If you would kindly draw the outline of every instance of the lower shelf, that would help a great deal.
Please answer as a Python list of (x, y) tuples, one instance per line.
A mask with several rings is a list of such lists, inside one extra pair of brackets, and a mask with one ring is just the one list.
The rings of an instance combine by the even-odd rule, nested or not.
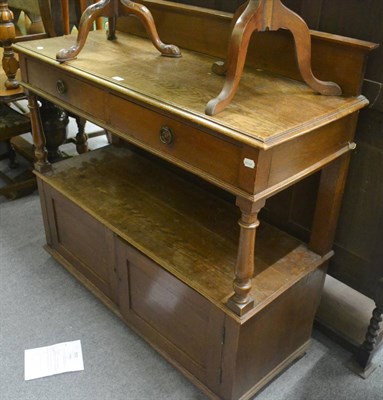
[(324, 260), (310, 251), (300, 242), (272, 227), (264, 224), (257, 239), (257, 266), (259, 273), (253, 280), (253, 294), (257, 306), (244, 318), (240, 318), (225, 307), (225, 301), (231, 292), (238, 234), (237, 223), (238, 212), (235, 207), (127, 149), (105, 148), (56, 164), (50, 176), (37, 174), (49, 251), (115, 312), (211, 397), (231, 400), (249, 398), (275, 375), (303, 353), (310, 338), (314, 315), (319, 301), (325, 274)]

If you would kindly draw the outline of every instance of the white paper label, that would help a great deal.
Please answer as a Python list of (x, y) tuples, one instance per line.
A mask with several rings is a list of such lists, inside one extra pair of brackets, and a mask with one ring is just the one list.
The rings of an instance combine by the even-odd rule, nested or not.
[(244, 165), (248, 168), (254, 169), (255, 167), (255, 161), (251, 159), (245, 158), (244, 159)]
[(29, 380), (68, 372), (84, 370), (84, 367), (82, 354), (81, 341), (77, 340), (78, 341), (66, 342), (50, 346), (49, 346), (25, 350), (25, 380)]

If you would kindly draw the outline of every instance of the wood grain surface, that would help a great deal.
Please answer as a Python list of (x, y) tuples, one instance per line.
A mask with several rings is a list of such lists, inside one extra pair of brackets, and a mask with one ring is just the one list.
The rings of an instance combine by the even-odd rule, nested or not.
[[(239, 89), (232, 103), (225, 111), (214, 117), (210, 117), (204, 114), (206, 102), (220, 92), (224, 78), (211, 73), (211, 66), (215, 58), (183, 49), (183, 58), (171, 59), (159, 56), (147, 40), (120, 33), (117, 41), (111, 42), (106, 40), (103, 31), (95, 31), (90, 34), (84, 49), (77, 59), (64, 64), (56, 63), (55, 56), (57, 49), (70, 46), (75, 37), (69, 36), (16, 44), (17, 51), (30, 55), (56, 67), (58, 71), (74, 72), (79, 77), (84, 76), (88, 80), (98, 84), (102, 83), (109, 88), (128, 96), (134, 101), (143, 101), (165, 111), (170, 109), (173, 115), (189, 119), (194, 123), (260, 147), (272, 146), (301, 135), (312, 129), (322, 126), (364, 107), (368, 103), (364, 97), (319, 96), (303, 83), (269, 73), (262, 70), (247, 69), (242, 77)], [(98, 60), (93, 60), (96, 51)], [(115, 77), (124, 79), (119, 82)]]

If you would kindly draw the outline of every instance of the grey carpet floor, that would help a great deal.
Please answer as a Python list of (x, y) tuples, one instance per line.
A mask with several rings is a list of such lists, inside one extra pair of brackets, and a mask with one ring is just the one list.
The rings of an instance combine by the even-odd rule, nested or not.
[[(43, 250), (45, 239), (38, 197), (36, 193), (14, 201), (0, 200), (0, 400), (147, 400), (151, 399), (188, 400), (207, 399), (204, 395), (98, 301)], [(294, 364), (270, 384), (257, 396), (256, 400), (383, 400), (383, 351), (379, 353), (375, 361), (379, 367), (366, 381), (350, 372), (345, 365), (352, 355), (318, 332), (314, 331), (312, 344), (305, 356)], [(82, 341), (85, 371), (63, 374), (31, 381), (24, 381), (24, 350), (78, 339)]]

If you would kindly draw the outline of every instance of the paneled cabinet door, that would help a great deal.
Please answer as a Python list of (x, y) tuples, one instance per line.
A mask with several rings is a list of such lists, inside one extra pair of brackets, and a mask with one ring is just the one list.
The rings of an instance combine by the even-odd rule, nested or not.
[(150, 259), (119, 238), (116, 239), (117, 262), (117, 270), (119, 282), (118, 289), (118, 299), (120, 310), (124, 318), (140, 332), (145, 339), (162, 353), (166, 358), (171, 359), (188, 371), (213, 390), (219, 387), (224, 313), (205, 298), (179, 280)]

